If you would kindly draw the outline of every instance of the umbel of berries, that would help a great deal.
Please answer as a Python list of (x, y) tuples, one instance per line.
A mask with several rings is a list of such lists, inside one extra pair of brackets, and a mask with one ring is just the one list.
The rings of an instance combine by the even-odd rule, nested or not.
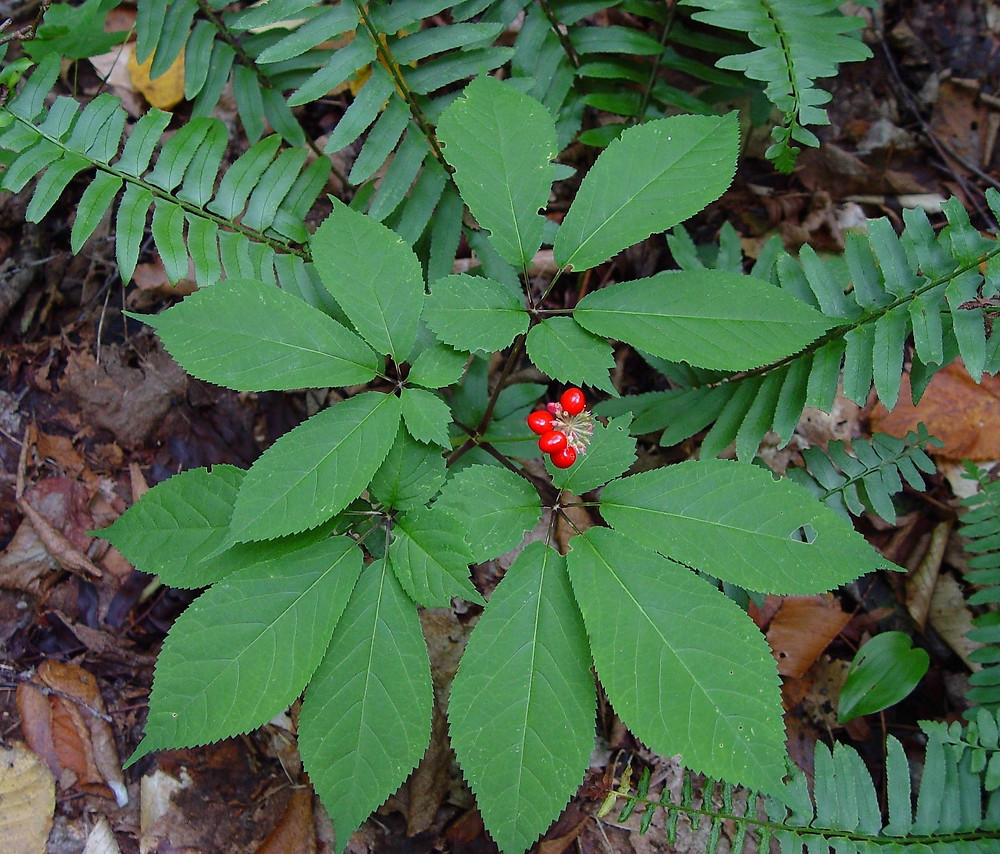
[(585, 394), (578, 388), (572, 387), (563, 392), (558, 402), (548, 403), (546, 409), (532, 412), (527, 419), (528, 427), (539, 436), (538, 444), (542, 453), (549, 454), (554, 465), (558, 468), (568, 468), (585, 452), (594, 430), (592, 415), (586, 408)]

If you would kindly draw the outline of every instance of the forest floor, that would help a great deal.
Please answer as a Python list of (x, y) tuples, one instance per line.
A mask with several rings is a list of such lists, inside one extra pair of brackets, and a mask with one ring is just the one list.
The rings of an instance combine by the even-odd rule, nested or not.
[[(75, 257), (68, 248), (73, 198), (38, 226), (24, 222), (28, 193), (0, 199), (0, 748), (28, 744), (57, 778), (55, 805), (37, 802), (37, 821), (51, 824), (47, 852), (332, 852), (332, 828), (303, 779), (294, 740), (294, 713), (242, 738), (196, 749), (159, 752), (120, 772), (141, 734), (157, 650), (172, 622), (197, 594), (158, 586), (88, 532), (108, 525), (151, 486), (187, 468), (224, 463), (246, 468), (273, 441), (320, 405), (304, 394), (238, 394), (186, 377), (147, 330), (123, 316), (123, 309), (148, 311), (175, 295), (156, 256), (147, 250), (128, 290), (115, 275), (113, 236), (105, 225)], [(752, 613), (772, 645), (782, 677), (790, 753), (808, 772), (815, 740), (841, 739), (858, 749), (878, 775), (885, 727), (906, 743), (921, 719), (956, 719), (965, 707), (971, 613), (962, 599), (965, 559), (954, 531), (958, 460), (1000, 461), (1000, 382), (972, 383), (958, 366), (939, 375), (917, 409), (901, 406), (890, 414), (840, 401), (833, 414), (812, 413), (800, 426), (801, 446), (870, 435), (874, 429), (901, 435), (922, 419), (943, 443), (927, 493), (906, 495), (907, 510), (892, 528), (862, 520), (873, 544), (913, 575), (869, 578), (827, 597), (771, 597)], [(691, 226), (696, 242), (712, 242), (725, 221), (734, 226), (749, 257), (774, 233), (792, 250), (807, 243), (823, 253), (842, 250), (844, 233), (868, 217), (887, 216), (898, 224), (903, 206), (923, 206), (939, 224), (941, 201), (957, 195), (984, 234), (998, 231), (982, 195), (1000, 182), (1000, 4), (915, 0), (887, 4), (882, 22), (866, 34), (875, 57), (832, 80), (831, 126), (821, 129), (822, 147), (804, 152), (793, 175), (779, 175), (760, 157), (767, 131), (751, 139), (732, 189)], [(681, 785), (678, 766), (646, 751), (605, 707), (590, 770), (578, 794), (538, 847), (540, 853), (701, 851), (707, 829), (686, 831), (670, 849), (662, 815), (640, 836), (638, 814), (624, 823), (594, 815), (627, 762), (651, 767), (655, 791)], [(350, 840), (349, 852), (495, 852), (441, 733), (436, 730), (431, 751), (416, 773)], [(856, 649), (876, 630), (905, 630), (931, 654), (930, 670), (913, 695), (887, 715), (837, 724), (836, 696)], [(470, 628), (468, 615), (458, 609), (425, 612), (422, 619), (436, 668), (452, 669)], [(665, 243), (655, 238), (612, 261), (647, 274), (671, 265)], [(630, 359), (619, 372), (623, 386), (642, 391), (652, 380)], [(31, 10), (4, 12), (18, 23), (29, 21)], [(79, 77), (84, 89), (99, 78), (92, 69)], [(143, 104), (125, 81), (119, 93)]]

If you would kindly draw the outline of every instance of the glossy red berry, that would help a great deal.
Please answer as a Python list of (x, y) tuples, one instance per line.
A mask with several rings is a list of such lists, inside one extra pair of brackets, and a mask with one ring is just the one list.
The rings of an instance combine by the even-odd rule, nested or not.
[(539, 438), (538, 445), (541, 451), (548, 454), (554, 454), (566, 448), (568, 440), (565, 433), (555, 430), (550, 430)]
[(551, 414), (545, 410), (538, 410), (531, 413), (527, 418), (527, 423), (530, 429), (535, 433), (539, 435), (543, 435), (551, 430), (553, 426), (553, 418)]
[(573, 416), (580, 414), (584, 409), (586, 405), (586, 401), (584, 393), (578, 388), (572, 387), (563, 392), (560, 398), (560, 403), (562, 407), (568, 415)]
[(557, 468), (564, 469), (573, 465), (577, 458), (577, 452), (573, 447), (567, 446), (561, 450), (552, 454), (551, 457), (552, 462)]

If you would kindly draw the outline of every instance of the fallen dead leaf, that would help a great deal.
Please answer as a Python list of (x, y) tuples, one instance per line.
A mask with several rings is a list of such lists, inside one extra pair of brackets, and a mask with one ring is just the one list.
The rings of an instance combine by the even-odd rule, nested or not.
[(920, 555), (918, 562), (910, 571), (906, 580), (906, 604), (908, 611), (916, 626), (923, 632), (929, 614), (942, 562), (953, 524), (949, 519), (937, 525), (925, 542), (918, 543), (916, 554)]
[(967, 633), (973, 628), (972, 615), (966, 603), (959, 582), (951, 574), (943, 574), (938, 577), (929, 611), (929, 623), (954, 652), (958, 655), (970, 670), (974, 672), (981, 670), (983, 665), (969, 660), (969, 653), (983, 645), (968, 638)]
[(120, 808), (128, 803), (128, 794), (124, 782), (121, 765), (107, 713), (94, 675), (75, 665), (45, 659), (39, 667), (34, 680), (19, 683), (16, 698), (22, 727), (29, 744), (46, 762), (63, 787), (74, 785), (101, 795), (112, 795)]
[(83, 854), (122, 854), (106, 817), (101, 815), (88, 835)]
[(132, 354), (121, 348), (103, 347), (99, 364), (90, 351), (76, 351), (69, 355), (63, 382), (65, 389), (78, 401), (85, 421), (112, 432), (120, 444), (131, 449), (146, 441), (170, 409), (174, 400), (184, 396), (187, 385), (186, 374), (160, 347), (153, 348), (134, 368), (129, 363)]
[(155, 52), (148, 57), (145, 62), (139, 63), (130, 51), (127, 62), (128, 73), (134, 86), (146, 99), (149, 104), (160, 109), (169, 111), (184, 99), (184, 53), (183, 48), (167, 71), (156, 79), (151, 79), (149, 75)]
[(9, 748), (0, 748), (0, 834), (5, 854), (40, 854), (46, 850), (46, 844), (53, 820), (55, 805), (55, 781), (45, 763), (22, 743), (17, 742)]
[(934, 374), (918, 405), (912, 405), (909, 375), (904, 373), (899, 401), (891, 413), (879, 402), (872, 411), (870, 421), (872, 431), (903, 437), (921, 421), (926, 425), (930, 434), (943, 442), (944, 447), (927, 449), (931, 455), (950, 460), (969, 459), (975, 461), (1000, 459), (1000, 378), (984, 375), (979, 385), (970, 377), (960, 359)]
[(310, 854), (317, 849), (314, 817), (313, 812), (313, 793), (310, 787), (302, 787), (294, 790), (284, 811), (277, 824), (257, 848), (256, 854), (285, 854), (285, 852), (296, 852), (296, 854)]
[(816, 596), (791, 596), (784, 598), (778, 611), (771, 621), (766, 636), (778, 664), (778, 671), (782, 676), (802, 677), (850, 620), (850, 615), (843, 612), (838, 601), (830, 594)]

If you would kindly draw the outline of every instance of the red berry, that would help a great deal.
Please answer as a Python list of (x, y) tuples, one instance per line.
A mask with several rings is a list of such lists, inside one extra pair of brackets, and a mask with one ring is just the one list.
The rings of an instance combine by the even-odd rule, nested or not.
[(584, 409), (586, 405), (585, 394), (578, 388), (572, 387), (563, 392), (560, 398), (560, 403), (562, 407), (568, 415), (573, 416), (580, 414)]
[(552, 462), (557, 468), (564, 469), (573, 465), (577, 458), (577, 452), (573, 447), (568, 446), (551, 455)]
[(527, 423), (530, 429), (535, 433), (539, 435), (543, 435), (552, 429), (553, 421), (552, 415), (545, 410), (538, 410), (531, 413), (527, 418)]
[(538, 446), (543, 453), (554, 454), (561, 451), (567, 447), (567, 437), (563, 432), (555, 430), (550, 430), (541, 436), (538, 442)]

